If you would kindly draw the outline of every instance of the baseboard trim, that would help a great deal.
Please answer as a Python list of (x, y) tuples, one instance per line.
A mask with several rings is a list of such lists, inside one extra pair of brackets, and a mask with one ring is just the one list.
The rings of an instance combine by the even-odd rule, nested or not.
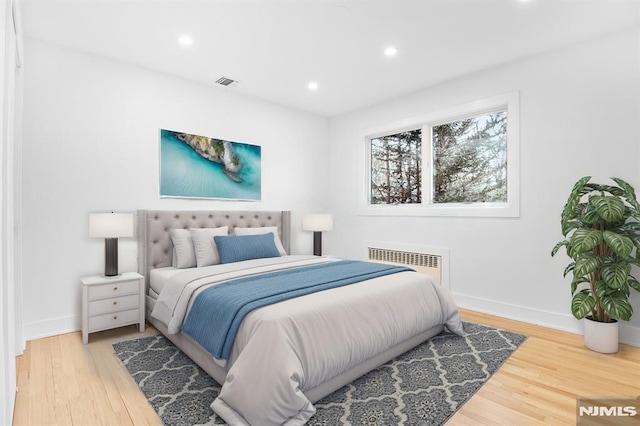
[[(561, 314), (508, 303), (451, 292), (452, 297), (460, 307), (480, 312), (559, 330), (579, 334), (583, 334), (583, 327), (580, 321), (575, 319), (571, 314)], [(625, 344), (640, 347), (640, 328), (622, 323), (621, 322), (619, 330), (619, 342)]]
[(23, 337), (26, 341), (58, 335), (77, 331), (81, 329), (81, 319), (79, 315), (71, 316), (61, 317), (43, 321), (37, 321), (23, 324)]
[(640, 347), (640, 328), (635, 326), (627, 325), (624, 323), (619, 324), (619, 338), (620, 342), (633, 346)]

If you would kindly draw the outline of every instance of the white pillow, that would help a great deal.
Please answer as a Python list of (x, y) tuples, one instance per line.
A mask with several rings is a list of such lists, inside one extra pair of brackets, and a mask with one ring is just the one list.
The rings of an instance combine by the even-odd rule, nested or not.
[(220, 259), (218, 251), (213, 238), (215, 236), (224, 236), (228, 235), (228, 226), (223, 226), (225, 227), (213, 228), (190, 229), (195, 253), (197, 267), (210, 266), (208, 265), (220, 264)]
[(241, 228), (237, 227), (233, 229), (236, 235), (258, 235), (262, 234), (271, 233), (274, 235), (274, 242), (281, 256), (286, 256), (287, 253), (282, 244), (278, 235), (278, 229), (275, 225), (270, 227), (261, 227)]
[(180, 269), (187, 268), (191, 268), (196, 266), (196, 258), (190, 230), (176, 228), (174, 229), (170, 229), (170, 235), (174, 248), (173, 252), (174, 256), (174, 262), (172, 262), (173, 266)]

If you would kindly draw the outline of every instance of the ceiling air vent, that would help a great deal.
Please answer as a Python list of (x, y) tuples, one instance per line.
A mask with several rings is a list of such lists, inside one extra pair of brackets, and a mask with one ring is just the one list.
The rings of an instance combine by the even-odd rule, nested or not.
[(238, 84), (238, 81), (222, 76), (215, 81), (216, 84), (219, 84), (223, 86), (234, 86)]

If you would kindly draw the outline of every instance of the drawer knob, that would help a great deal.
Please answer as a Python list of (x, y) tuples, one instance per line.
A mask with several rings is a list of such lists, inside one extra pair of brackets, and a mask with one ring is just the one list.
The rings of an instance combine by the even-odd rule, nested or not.
[(115, 291), (119, 290), (118, 289), (118, 287), (116, 286), (112, 289)]
[(113, 303), (113, 305), (117, 305), (117, 301), (114, 300)]
[(117, 318), (117, 315), (114, 315), (113, 318), (115, 320), (117, 320), (118, 316)]

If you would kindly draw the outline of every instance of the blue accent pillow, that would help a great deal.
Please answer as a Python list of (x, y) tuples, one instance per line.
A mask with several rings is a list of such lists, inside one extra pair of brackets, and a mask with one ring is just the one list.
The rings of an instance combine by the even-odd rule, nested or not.
[(230, 236), (214, 236), (213, 238), (218, 250), (222, 264), (254, 259), (263, 258), (280, 257), (280, 254), (275, 244), (273, 233), (266, 234)]

